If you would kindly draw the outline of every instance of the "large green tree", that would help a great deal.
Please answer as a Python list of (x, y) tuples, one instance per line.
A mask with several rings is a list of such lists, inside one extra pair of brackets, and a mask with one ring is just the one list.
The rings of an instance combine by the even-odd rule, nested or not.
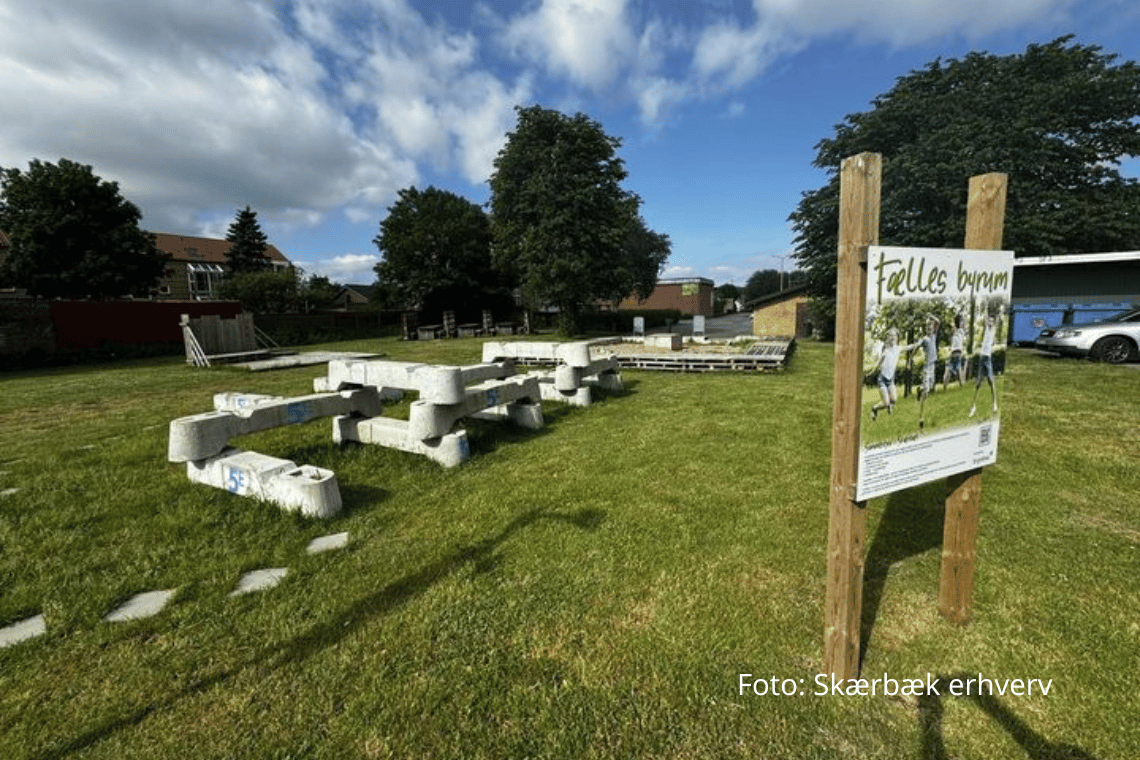
[(412, 187), (398, 191), (398, 199), (388, 210), (388, 216), (380, 222), (380, 232), (374, 240), (383, 259), (375, 266), (379, 286), (397, 306), (433, 312), (449, 309), (464, 312), (482, 308), (500, 308), (509, 295), (509, 283), (492, 267), (490, 222), (481, 207), (454, 193), (430, 186), (422, 191)]
[(26, 173), (14, 168), (0, 169), (0, 226), (10, 237), (12, 248), (0, 265), (0, 282), (25, 289), (32, 295), (46, 297), (83, 298), (110, 298), (129, 295), (146, 296), (163, 274), (165, 256), (156, 249), (154, 236), (138, 227), (142, 212), (120, 195), (117, 183), (104, 181), (93, 173), (92, 167), (61, 158), (57, 164), (32, 160)]
[(261, 229), (255, 211), (248, 205), (243, 209), (238, 211), (227, 232), (226, 240), (231, 244), (226, 253), (228, 274), (235, 275), (266, 270), (272, 266), (266, 252), (269, 243), (267, 237)]
[(495, 265), (515, 273), (530, 304), (549, 304), (559, 308), (563, 332), (576, 332), (579, 315), (601, 301), (615, 301), (631, 294), (649, 296), (671, 248), (668, 237), (650, 230), (639, 214), (640, 198), (620, 185), (628, 174), (616, 152), (621, 140), (605, 134), (600, 125), (581, 113), (572, 117), (537, 106), (518, 108), (518, 123), (494, 162), (495, 170), (490, 180)]
[(1022, 53), (1003, 57), (977, 51), (961, 59), (937, 60), (898, 79), (893, 89), (873, 100), (873, 110), (847, 116), (834, 135), (818, 143), (815, 165), (831, 173), (827, 186), (805, 193), (790, 219), (796, 232), (796, 256), (808, 271), (812, 288), (827, 315), (834, 317), (838, 215), (838, 171), (843, 158), (867, 151), (884, 156), (880, 237), (883, 244), (959, 248), (963, 245), (968, 177), (993, 171), (1009, 174), (1004, 247), (1024, 257), (1140, 248), (1140, 183), (1119, 173), (1120, 159), (1140, 155), (1140, 68), (1133, 62), (1120, 63), (1097, 47), (1074, 44), (1069, 36), (1046, 44), (1032, 44)]

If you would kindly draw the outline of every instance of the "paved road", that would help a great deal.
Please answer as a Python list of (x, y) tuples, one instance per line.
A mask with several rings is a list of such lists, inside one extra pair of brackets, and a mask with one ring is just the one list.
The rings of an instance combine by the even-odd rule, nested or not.
[[(725, 315), (720, 317), (706, 318), (705, 325), (705, 336), (712, 338), (731, 338), (743, 335), (751, 335), (752, 331), (751, 313), (747, 313)], [(681, 320), (674, 328), (674, 332), (678, 332), (683, 335), (692, 335), (692, 318)]]

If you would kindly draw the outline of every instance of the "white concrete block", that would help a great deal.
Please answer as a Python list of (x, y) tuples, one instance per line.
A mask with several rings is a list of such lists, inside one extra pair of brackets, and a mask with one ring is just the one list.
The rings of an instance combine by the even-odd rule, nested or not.
[(335, 442), (351, 441), (382, 446), (425, 456), (445, 467), (455, 467), (469, 460), (470, 449), (466, 432), (461, 430), (425, 440), (418, 439), (411, 435), (409, 422), (401, 420), (379, 417), (363, 419), (347, 417), (334, 417), (333, 436)]
[(315, 554), (327, 551), (344, 548), (348, 543), (349, 536), (348, 532), (337, 533), (319, 537), (312, 540), (306, 548), (307, 554)]
[(287, 576), (288, 568), (268, 568), (247, 572), (241, 577), (236, 588), (229, 596), (233, 597), (248, 593), (267, 590), (276, 586)]
[(4, 648), (41, 635), (46, 634), (46, 625), (44, 616), (40, 614), (0, 629), (0, 648)]
[(187, 462), (187, 471), (190, 481), (224, 489), (232, 493), (275, 503), (284, 509), (315, 517), (329, 517), (340, 511), (342, 504), (335, 474), (328, 470), (307, 465), (298, 466), (294, 462), (257, 453), (227, 449), (217, 455), (203, 460)]
[(328, 377), (321, 386), (331, 388), (340, 388), (351, 385), (419, 392), (420, 400), (441, 404), (452, 404), (462, 402), (467, 385), (489, 379), (506, 377), (514, 374), (513, 364), (509, 362), (487, 363), (465, 367), (398, 362), (385, 360), (359, 361), (342, 360), (329, 362)]
[(176, 593), (176, 589), (139, 593), (104, 617), (105, 622), (121, 622), (151, 617), (159, 613)]
[(319, 417), (357, 413), (372, 416), (380, 414), (382, 409), (379, 397), (374, 388), (361, 388), (338, 393), (324, 393), (292, 398), (269, 397), (252, 394), (219, 394), (214, 401), (233, 408), (179, 418), (170, 422), (168, 452), (168, 459), (172, 462), (196, 461), (216, 455), (228, 446), (230, 439), (242, 435), (294, 424), (300, 424)]
[(517, 359), (521, 361), (556, 363), (560, 362), (576, 367), (586, 367), (590, 361), (590, 341), (584, 341), (565, 343), (556, 342), (510, 341), (505, 342), (489, 341), (483, 344), (483, 362), (492, 362), (507, 359)]
[[(542, 398), (537, 379), (527, 376), (516, 376), (502, 380), (493, 380), (467, 388), (463, 401), (457, 404), (443, 405), (420, 400), (412, 403), (409, 411), (410, 434), (414, 439), (423, 440), (437, 438), (448, 433), (458, 420), (495, 407), (514, 404), (525, 400), (535, 404)], [(508, 412), (482, 416), (510, 416)], [(529, 420), (533, 418), (533, 413), (529, 413), (524, 417)]]
[(644, 345), (648, 347), (664, 348), (675, 351), (682, 349), (682, 337), (680, 334), (668, 333), (666, 334), (660, 334), (646, 335), (644, 338)]
[(543, 413), (540, 403), (517, 402), (492, 408), (470, 415), (472, 418), (493, 421), (507, 420), (516, 425), (530, 429), (541, 429), (544, 423)]

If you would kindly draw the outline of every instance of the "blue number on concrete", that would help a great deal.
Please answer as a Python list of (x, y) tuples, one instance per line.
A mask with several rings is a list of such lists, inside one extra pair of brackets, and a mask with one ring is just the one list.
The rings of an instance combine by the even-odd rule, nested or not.
[(228, 470), (228, 474), (225, 485), (227, 491), (234, 493), (239, 493), (245, 485), (245, 473), (239, 469), (230, 467)]
[(309, 402), (295, 402), (287, 405), (286, 412), (286, 416), (289, 424), (295, 424), (307, 421), (312, 415), (311, 406)]
[(496, 389), (492, 389), (485, 392), (486, 407), (498, 406), (498, 394)]

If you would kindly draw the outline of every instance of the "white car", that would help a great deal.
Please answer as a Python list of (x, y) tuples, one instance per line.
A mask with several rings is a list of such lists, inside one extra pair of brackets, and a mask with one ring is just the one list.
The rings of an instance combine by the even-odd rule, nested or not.
[(1035, 342), (1035, 347), (1041, 350), (1067, 355), (1086, 356), (1094, 360), (1117, 364), (1140, 358), (1140, 308), (1132, 308), (1092, 323), (1062, 325), (1057, 327), (1048, 327), (1041, 332)]

